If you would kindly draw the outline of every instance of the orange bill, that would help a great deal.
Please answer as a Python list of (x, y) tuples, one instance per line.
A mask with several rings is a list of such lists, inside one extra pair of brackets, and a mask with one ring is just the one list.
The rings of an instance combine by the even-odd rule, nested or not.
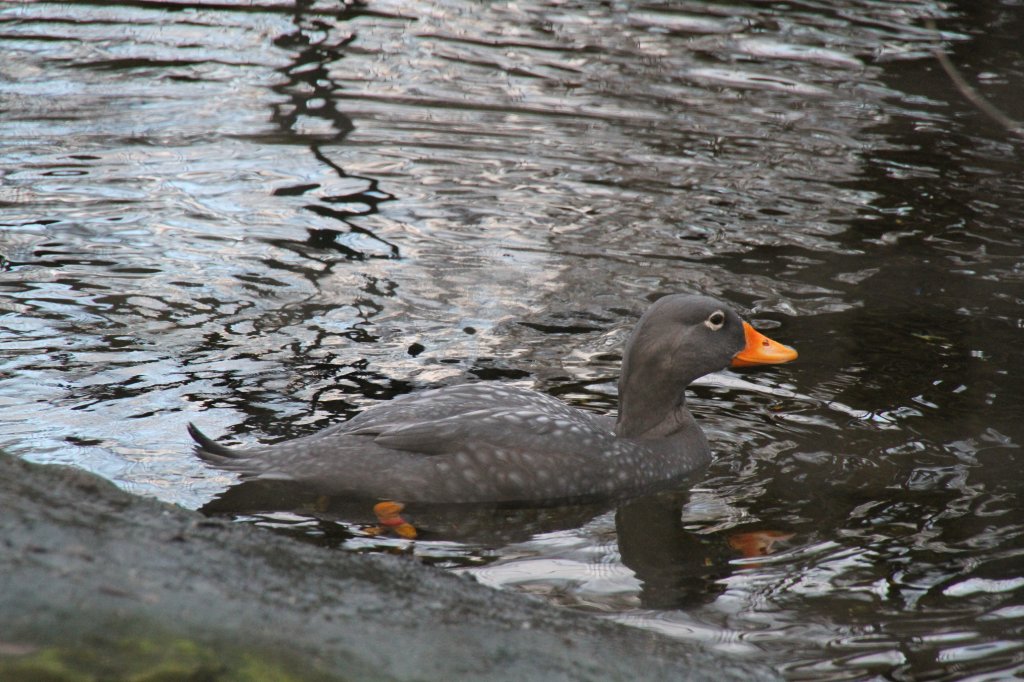
[(758, 332), (749, 323), (743, 322), (746, 344), (740, 352), (735, 355), (731, 363), (733, 367), (742, 367), (766, 364), (779, 364), (789, 362), (797, 358), (797, 351), (792, 348), (779, 343)]

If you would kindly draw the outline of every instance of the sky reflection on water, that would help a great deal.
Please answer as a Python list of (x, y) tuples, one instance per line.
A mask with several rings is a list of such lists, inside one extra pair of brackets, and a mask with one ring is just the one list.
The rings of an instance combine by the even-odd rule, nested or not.
[[(568, 606), (776, 663), (792, 679), (949, 679), (1021, 672), (1022, 440), (1019, 342), (1024, 271), (1020, 142), (965, 101), (930, 55), (943, 47), (985, 97), (1021, 121), (1021, 18), (1009, 2), (674, 5), (450, 3), (268, 3), (255, 7), (34, 3), (0, 4), (3, 52), (0, 208), (0, 445), (29, 458), (84, 466), (133, 491), (199, 508), (233, 481), (192, 458), (183, 425), (190, 420), (233, 441), (273, 440), (307, 433), (405, 391), (469, 380), (503, 380), (533, 386), (588, 409), (612, 413), (621, 342), (648, 299), (674, 290), (718, 294), (801, 352), (800, 363), (759, 372), (726, 372), (694, 386), (690, 401), (719, 457), (694, 488), (621, 507), (438, 519), (414, 551), (425, 561), (472, 573), (485, 583), (532, 592)], [(354, 551), (394, 551), (406, 543), (361, 537), (359, 521), (275, 513), (245, 519)]]

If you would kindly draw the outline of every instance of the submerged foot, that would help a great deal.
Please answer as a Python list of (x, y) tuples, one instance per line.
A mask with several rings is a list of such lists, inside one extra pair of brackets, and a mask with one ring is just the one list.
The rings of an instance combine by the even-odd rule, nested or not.
[(385, 501), (375, 504), (373, 510), (378, 520), (379, 525), (366, 529), (367, 534), (375, 536), (390, 532), (407, 539), (414, 539), (418, 536), (416, 528), (405, 520), (400, 514), (405, 505), (395, 501)]

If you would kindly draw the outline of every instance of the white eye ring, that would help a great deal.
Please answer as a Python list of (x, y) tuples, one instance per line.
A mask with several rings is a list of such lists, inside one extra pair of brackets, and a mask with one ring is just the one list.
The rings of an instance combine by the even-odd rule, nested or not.
[(715, 311), (705, 320), (703, 324), (712, 331), (717, 331), (723, 327), (726, 319), (724, 312), (720, 311)]

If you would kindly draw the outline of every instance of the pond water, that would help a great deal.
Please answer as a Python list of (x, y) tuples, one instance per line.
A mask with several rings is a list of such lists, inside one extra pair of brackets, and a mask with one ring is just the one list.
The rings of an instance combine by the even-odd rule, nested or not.
[[(1024, 121), (1024, 15), (1016, 1), (586, 2), (163, 2), (132, 2), (0, 3), (0, 447), (35, 461), (67, 463), (99, 473), (130, 491), (200, 509), (236, 481), (194, 458), (184, 425), (191, 420), (228, 443), (270, 442), (309, 433), (401, 393), (465, 381), (502, 381), (537, 388), (586, 409), (613, 414), (620, 345), (646, 303), (667, 292), (702, 292), (728, 299), (753, 323), (801, 352), (798, 363), (765, 369), (728, 371), (701, 380), (688, 398), (717, 455), (693, 486), (609, 508), (467, 512), (423, 521), (420, 541), (367, 537), (359, 519), (267, 510), (236, 517), (343, 550), (404, 552), (498, 586), (770, 664), (791, 679), (993, 679), (1024, 673), (1024, 354), (1024, 137), (983, 111), (971, 96)], [(958, 71), (947, 74), (934, 51), (944, 50)]]

